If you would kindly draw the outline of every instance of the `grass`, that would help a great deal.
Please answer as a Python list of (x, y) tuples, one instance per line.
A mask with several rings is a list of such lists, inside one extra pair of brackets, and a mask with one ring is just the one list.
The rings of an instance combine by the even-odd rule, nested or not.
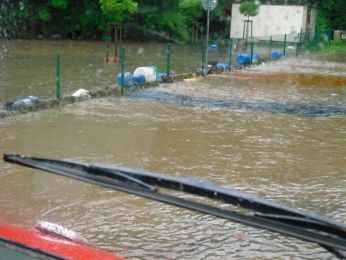
[(327, 44), (325, 44), (323, 48), (321, 48), (315, 49), (315, 53), (316, 53), (318, 57), (323, 59), (328, 60), (345, 63), (346, 61), (346, 41), (340, 40), (342, 39), (338, 39), (336, 40), (331, 41)]
[(323, 53), (340, 52), (346, 52), (346, 41), (340, 40), (342, 39), (338, 39), (330, 42), (330, 44), (326, 46), (326, 48), (320, 50), (319, 52)]

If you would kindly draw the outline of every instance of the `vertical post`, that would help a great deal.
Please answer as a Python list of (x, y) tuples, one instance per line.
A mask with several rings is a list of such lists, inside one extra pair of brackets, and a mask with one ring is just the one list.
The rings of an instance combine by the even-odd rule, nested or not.
[(61, 98), (61, 63), (60, 54), (57, 54), (56, 59), (56, 97), (59, 101)]
[(110, 62), (109, 61), (109, 43), (111, 38), (110, 33), (110, 28), (108, 24), (108, 33), (106, 41), (107, 41), (107, 48), (106, 59), (106, 63)]
[(301, 49), (301, 47), (303, 36), (303, 28), (301, 28), (299, 39), (299, 45)]
[(171, 43), (169, 43), (167, 44), (166, 55), (166, 71), (167, 77), (170, 77), (170, 68), (171, 52)]
[(245, 35), (246, 23), (244, 19), (243, 33), (243, 39), (245, 39)]
[(287, 36), (285, 33), (284, 38), (283, 52), (283, 56), (287, 55), (286, 54), (286, 46)]
[(124, 90), (124, 86), (125, 84), (124, 85), (125, 78), (124, 78), (125, 62), (125, 48), (121, 48), (121, 60), (120, 64), (121, 74), (121, 94), (123, 94)]
[(228, 63), (229, 69), (231, 72), (232, 64), (233, 48), (233, 41), (231, 38), (229, 41), (229, 61)]
[(269, 55), (268, 59), (270, 62), (271, 58), (272, 46), (272, 36), (270, 36), (269, 47)]
[(206, 69), (205, 64), (206, 58), (205, 47), (203, 43), (202, 44), (202, 72), (204, 76), (205, 74)]
[(207, 28), (206, 39), (206, 43), (205, 58), (204, 75), (206, 76), (208, 72), (208, 55), (209, 39), (209, 30), (210, 14), (210, 1), (212, 0), (208, 0), (207, 17)]
[(116, 24), (114, 24), (114, 62), (118, 60), (118, 29)]
[(106, 58), (106, 63), (110, 62), (109, 61), (109, 41), (107, 38), (107, 45)]
[(301, 48), (301, 44), (302, 38), (303, 29), (302, 27), (299, 35), (299, 42), (297, 44), (296, 53), (296, 57), (297, 57), (299, 53), (299, 49)]
[(254, 46), (254, 42), (252, 38), (251, 42), (250, 47), (251, 45), (250, 56), (250, 64), (253, 64), (253, 60)]

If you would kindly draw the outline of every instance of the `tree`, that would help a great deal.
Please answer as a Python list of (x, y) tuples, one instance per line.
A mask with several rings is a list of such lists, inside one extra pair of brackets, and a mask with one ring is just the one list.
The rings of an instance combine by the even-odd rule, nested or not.
[(101, 9), (104, 14), (110, 21), (121, 22), (123, 21), (124, 17), (124, 13), (128, 12), (131, 13), (135, 12), (137, 10), (138, 4), (132, 0), (99, 0), (100, 5)]
[[(248, 37), (248, 33), (250, 20), (251, 19), (249, 18), (257, 15), (259, 10), (258, 5), (253, 1), (255, 0), (246, 0), (242, 2), (239, 8), (240, 13), (243, 15), (248, 17), (247, 21), (244, 21), (244, 25), (247, 24), (244, 27), (243, 34), (243, 39), (245, 34), (247, 39)], [(252, 24), (251, 26), (251, 38), (252, 36)]]

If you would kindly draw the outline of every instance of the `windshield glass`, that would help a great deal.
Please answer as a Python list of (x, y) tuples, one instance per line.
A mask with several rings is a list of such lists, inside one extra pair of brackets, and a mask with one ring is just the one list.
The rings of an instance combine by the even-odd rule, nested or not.
[(1, 259), (17, 259), (26, 260), (47, 259), (63, 259), (63, 258), (56, 256), (51, 255), (45, 252), (40, 251), (40, 250), (28, 247), (8, 241), (1, 239), (0, 240), (0, 251)]
[[(0, 5), (0, 15), (9, 14), (0, 28), (0, 153), (17, 153), (42, 157), (104, 163), (180, 176), (202, 177), (221, 185), (297, 208), (315, 212), (346, 224), (345, 206), (346, 82), (345, 17), (340, 10), (344, 10), (344, 1), (271, 1), (212, 1), (216, 8), (207, 12), (199, 0), (150, 1), (140, 0), (118, 1), (81, 1), (59, 0), (43, 4), (36, 1), (6, 1)], [(0, 221), (32, 228), (38, 219), (56, 223), (81, 234), (95, 247), (130, 258), (270, 258), (327, 258), (331, 255), (321, 247), (276, 234), (73, 180), (5, 163), (0, 161)]]

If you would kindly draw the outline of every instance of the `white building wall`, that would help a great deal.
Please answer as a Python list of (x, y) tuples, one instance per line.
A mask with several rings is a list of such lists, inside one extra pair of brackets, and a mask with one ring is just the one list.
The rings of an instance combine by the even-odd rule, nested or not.
[[(301, 30), (305, 31), (307, 15), (307, 6), (278, 5), (260, 5), (258, 15), (254, 17), (249, 18), (253, 21), (253, 36), (256, 37), (267, 38), (272, 35), (273, 37), (286, 34), (291, 35), (293, 41), (293, 35), (297, 35)], [(231, 38), (242, 38), (243, 34), (244, 20), (247, 20), (247, 17), (241, 15), (239, 10), (240, 4), (233, 4), (232, 7), (231, 34)]]

